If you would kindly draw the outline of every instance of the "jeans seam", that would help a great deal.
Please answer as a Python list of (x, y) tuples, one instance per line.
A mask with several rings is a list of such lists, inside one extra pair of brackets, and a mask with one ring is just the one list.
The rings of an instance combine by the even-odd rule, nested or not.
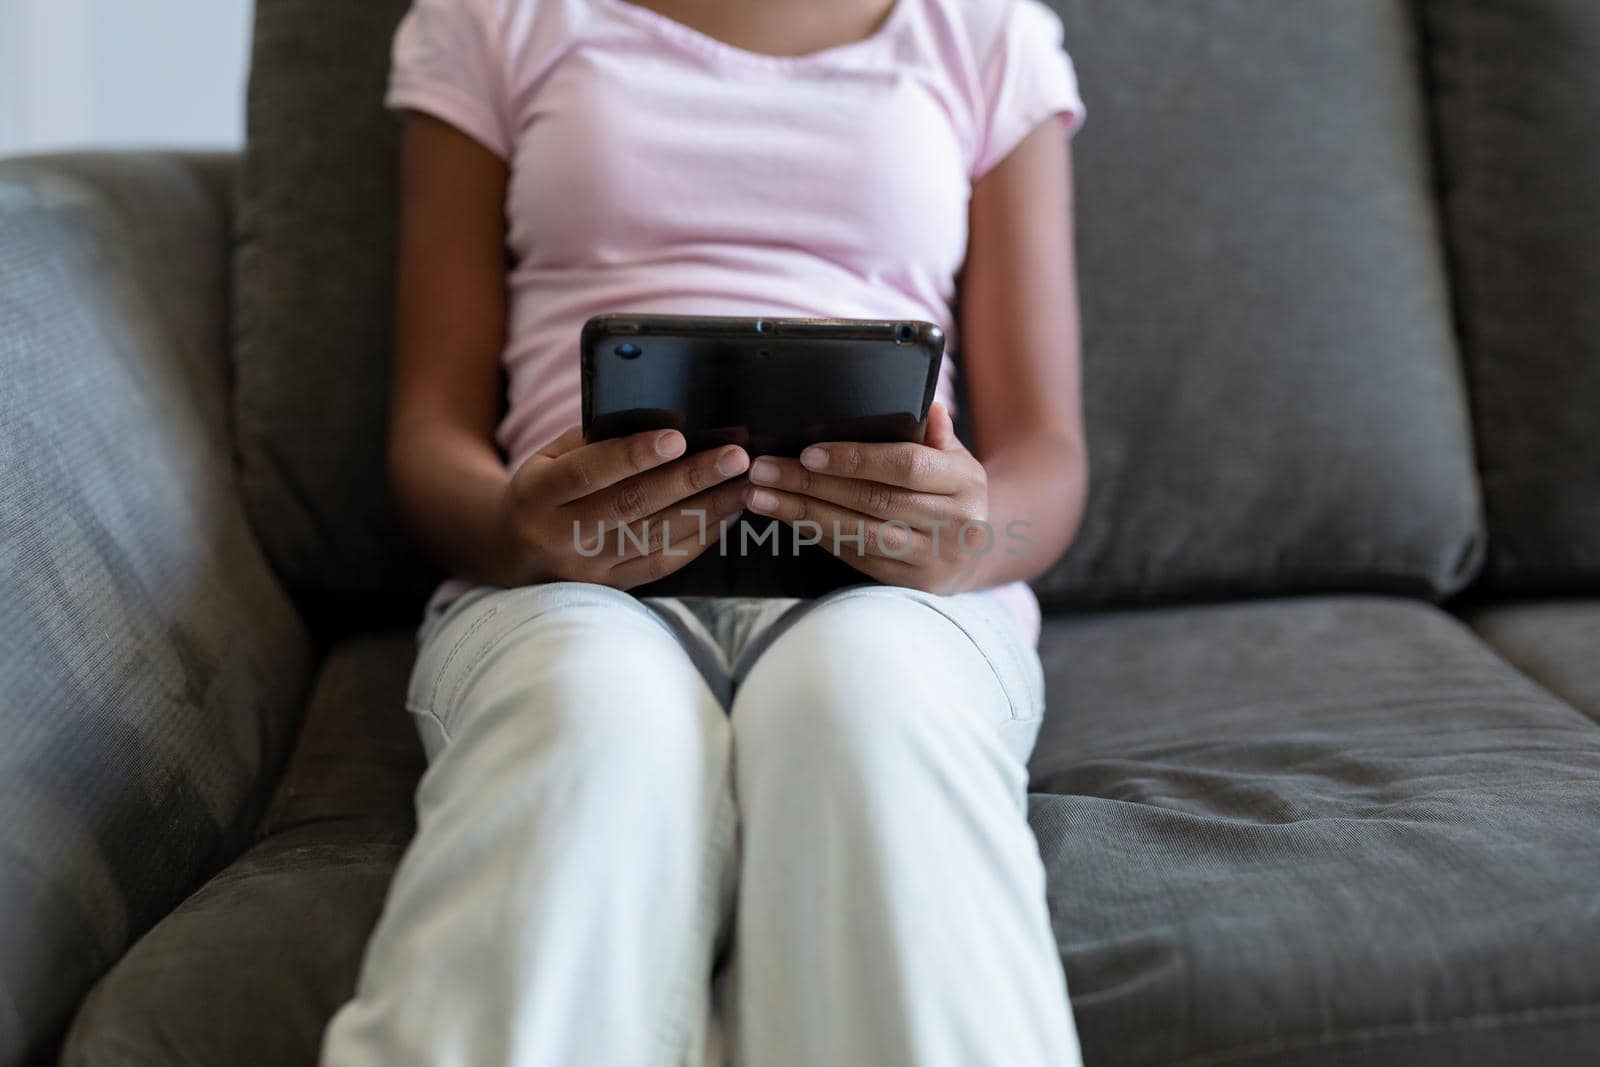
[(498, 607), (490, 606), (488, 610), (471, 624), (464, 633), (460, 635), (444, 658), (435, 675), (429, 696), (429, 712), (439, 718), (434, 710), (438, 705), (439, 692), (450, 669), (465, 643), (498, 614)]
[[(543, 612), (520, 620), (477, 650), (470, 662), (463, 667), (461, 679), (454, 685), (449, 696), (445, 710), (445, 715), (453, 715), (462, 695), (479, 665), (511, 637), (524, 627), (542, 616)], [(435, 718), (445, 718), (435, 710)], [(443, 682), (443, 670), (439, 681)]]
[(441, 718), (430, 709), (422, 707), (408, 700), (405, 706), (410, 714), (431, 720), (437, 727), (442, 737), (447, 743), (452, 740), (448, 729)]
[[(1000, 670), (994, 662), (985, 646), (965, 623), (933, 600), (918, 595), (908, 598), (922, 604), (941, 615), (962, 632), (991, 671), (1007, 701), (1010, 712), (1010, 719), (1014, 722), (1032, 722), (1040, 716), (1019, 714), (1017, 701)], [(882, 595), (881, 587), (873, 586), (848, 590), (829, 599), (814, 602), (817, 607), (865, 596)], [(1027, 689), (1026, 672), (1016, 650), (1002, 634), (1001, 643), (1006, 645), (1006, 654), (1021, 685)]]
[[(999, 639), (1005, 648), (1015, 674), (1020, 681), (1029, 699), (1034, 700), (1036, 696), (1032, 682), (1037, 673), (1036, 653), (1031, 649), (1024, 651), (1018, 641), (1014, 640), (1012, 634), (999, 634)], [(1030, 707), (1027, 716), (1016, 716), (1019, 722), (1032, 722), (1041, 719), (1044, 713), (1042, 692), (1037, 695), (1037, 707)], [(997, 623), (993, 617), (984, 620), (992, 629), (1003, 629), (1009, 624)], [(998, 614), (1001, 610), (992, 601), (984, 606), (983, 611)]]
[[(1028, 722), (1037, 716), (1030, 714), (1022, 714), (1018, 706), (1017, 700), (984, 644), (980, 642), (969, 627), (952, 613), (936, 603), (924, 601), (929, 606), (943, 615), (965, 635), (992, 671), (1011, 708), (1011, 720), (1018, 722)], [(1004, 635), (999, 635), (999, 642), (1005, 646), (1005, 654), (1009, 660), (1016, 682), (1026, 691), (1024, 695), (1031, 696), (1031, 688), (1028, 684), (1025, 667), (1015, 649)]]

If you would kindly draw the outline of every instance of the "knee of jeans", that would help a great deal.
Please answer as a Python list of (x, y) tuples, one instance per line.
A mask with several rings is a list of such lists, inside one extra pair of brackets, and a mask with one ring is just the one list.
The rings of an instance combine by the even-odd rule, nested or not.
[(816, 605), (768, 648), (748, 671), (735, 696), (730, 716), (738, 752), (765, 750), (780, 759), (808, 752), (819, 765), (865, 768), (881, 760), (895, 760), (927, 730), (941, 728), (929, 705), (938, 698), (937, 671), (929, 657), (937, 657), (940, 649), (928, 646), (929, 637), (942, 638), (947, 623), (926, 605), (913, 600), (861, 592)]
[(421, 642), (408, 693), (408, 702), (438, 714), (438, 700), (462, 681), (481, 657), (496, 647), (507, 636), (534, 624), (547, 625), (574, 609), (615, 610), (620, 618), (648, 617), (649, 609), (625, 592), (592, 583), (576, 581), (560, 581), (513, 588), (480, 587), (446, 607), (439, 619), (433, 620)]
[[(575, 588), (544, 592), (539, 610), (523, 612), (507, 627), (461, 654), (469, 658), (456, 668), (435, 712), (448, 738), (447, 747), (491, 747), (523, 760), (539, 753), (556, 753), (567, 763), (629, 768), (647, 764), (654, 774), (671, 773), (676, 756), (694, 748), (693, 741), (716, 723), (708, 723), (708, 704), (716, 705), (696, 667), (664, 627), (623, 593), (581, 583), (555, 583)], [(611, 608), (626, 603), (621, 613)]]
[(649, 701), (621, 704), (598, 701), (524, 701), (513, 692), (506, 695), (508, 714), (486, 717), (449, 743), (430, 764), (418, 793), (419, 810), (452, 803), (471, 807), (499, 805), (505, 797), (523, 795), (524, 788), (551, 787), (573, 813), (597, 804), (622, 819), (675, 809), (677, 799), (698, 797), (711, 782), (710, 768), (726, 765), (729, 746), (725, 720), (715, 720), (682, 703)]

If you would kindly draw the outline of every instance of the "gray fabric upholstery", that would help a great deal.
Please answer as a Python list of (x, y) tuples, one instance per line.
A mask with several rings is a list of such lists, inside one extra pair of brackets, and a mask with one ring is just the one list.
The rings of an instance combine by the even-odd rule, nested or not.
[[(1052, 907), (1090, 1065), (1347, 1063), (1478, 1064), (1569, 1063), (1600, 1039), (1600, 919), (1586, 906), (1600, 873), (1600, 729), (1517, 675), (1447, 616), (1405, 602), (1347, 597), (1052, 619), (1043, 640), (1052, 704), (1034, 763), (1032, 818), (1050, 873)], [(333, 652), (318, 684), (302, 739), (254, 849), (145, 938), (92, 995), (70, 1038), (66, 1063), (232, 1064), (313, 1062), (325, 1020), (353, 988), (362, 949), (412, 821), (411, 790), (424, 763), (401, 703), (414, 648), (409, 632), (351, 642)], [(195, 1019), (186, 1010), (202, 990), (220, 1010)]]
[(383, 463), (391, 357), (393, 260), (398, 169), (398, 123), (381, 108), (393, 32), (407, 0), (331, 4), (317, 0), (260, 0), (256, 9), (236, 266), (237, 289), (235, 417), (244, 501), (269, 557), (302, 603), (346, 608), (376, 597), (405, 603), (407, 618), (417, 615), (431, 573), (405, 540), (391, 511)]
[(1511, 663), (1572, 706), (1600, 722), (1600, 600), (1574, 599), (1507, 603), (1473, 611), (1468, 620), (1481, 637)]
[(1317, 589), (1445, 594), (1461, 588), (1479, 566), (1481, 534), (1466, 412), (1440, 255), (1415, 38), (1407, 6), (1383, 0), (1206, 0), (1058, 0), (1090, 116), (1074, 147), (1092, 488), (1084, 530), (1061, 564), (1035, 583), (1048, 605)]
[(0, 161), (0, 679), (0, 1064), (46, 1051), (89, 984), (142, 932), (244, 845), (292, 738), (311, 662), (305, 632), (253, 541), (238, 501), (231, 461), (225, 358), (231, 158), (144, 153)]
[(1559, 593), (1600, 589), (1600, 195), (1600, 5), (1590, 0), (1498, 0), (1494, 3), (1429, 0), (1424, 5), (1431, 40), (1444, 196), (1463, 344), (1469, 367), (1490, 536), (1490, 577), (1499, 589)]
[(1456, 620), (1416, 603), (1373, 598), (1285, 600), (1051, 620), (1042, 639), (1051, 703), (1033, 765), (1033, 821), (1049, 871), (1053, 914), (1089, 1064), (1579, 1064), (1600, 1045), (1600, 728), (1508, 667)]
[[(400, 855), (414, 828), (412, 794), (425, 760), (402, 702), (415, 647), (410, 633), (359, 638), (334, 650), (321, 671), (298, 745), (250, 851), (177, 909), (138, 943), (87, 1000), (69, 1036), (62, 1063), (79, 1067), (141, 1063), (201, 1067), (314, 1064), (325, 1021), (353, 992), (362, 953)], [(196, 1016), (196, 1002), (213, 1009)]]

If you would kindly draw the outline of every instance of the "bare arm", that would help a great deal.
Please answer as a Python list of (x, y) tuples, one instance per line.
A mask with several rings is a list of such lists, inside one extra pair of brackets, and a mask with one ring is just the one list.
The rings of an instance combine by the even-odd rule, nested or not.
[(999, 534), (1011, 520), (1026, 520), (1032, 548), (1019, 558), (998, 550), (983, 556), (979, 586), (1038, 576), (1067, 548), (1080, 526), (1087, 494), (1088, 469), (1081, 395), (1081, 347), (1074, 244), (1070, 147), (1055, 120), (1033, 131), (1014, 151), (975, 184), (970, 206), (970, 234), (961, 301), (963, 362), (977, 455), (987, 472), (989, 517)]
[[(740, 512), (742, 479), (749, 458), (736, 446), (684, 456), (685, 440), (678, 431), (648, 432), (586, 445), (576, 425), (510, 472), (493, 444), (503, 387), (499, 364), (507, 329), (505, 203), (509, 174), (504, 162), (464, 133), (430, 115), (412, 114), (407, 121), (403, 159), (396, 348), (388, 456), (391, 489), (402, 519), (421, 548), (447, 571), (474, 581), (508, 587), (555, 579), (585, 580), (627, 589), (683, 566), (714, 542), (694, 535)], [(611, 549), (591, 553), (593, 531), (625, 523), (643, 535), (643, 547), (613, 540)], [(672, 552), (661, 551), (670, 531)]]
[(500, 357), (505, 339), (507, 309), (504, 201), (508, 178), (507, 164), (467, 135), (431, 116), (414, 113), (407, 118), (402, 159), (402, 201), (397, 280), (396, 343), (388, 459), (391, 490), (405, 525), (424, 552), (449, 572), (490, 584), (512, 585), (519, 579), (499, 517), (510, 474), (493, 445), (493, 431), (501, 401)]

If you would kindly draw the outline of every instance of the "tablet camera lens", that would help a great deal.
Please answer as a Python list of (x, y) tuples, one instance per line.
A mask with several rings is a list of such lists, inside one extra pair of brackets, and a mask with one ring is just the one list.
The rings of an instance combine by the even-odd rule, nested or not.
[(754, 325), (755, 331), (761, 334), (765, 334), (771, 332), (771, 324), (765, 320), (758, 320)]
[(620, 357), (626, 359), (636, 359), (641, 353), (641, 348), (636, 344), (630, 342), (626, 342), (616, 346), (615, 353)]
[(895, 330), (895, 337), (898, 343), (904, 343), (909, 342), (914, 339), (915, 333), (914, 327), (909, 324), (898, 324)]

